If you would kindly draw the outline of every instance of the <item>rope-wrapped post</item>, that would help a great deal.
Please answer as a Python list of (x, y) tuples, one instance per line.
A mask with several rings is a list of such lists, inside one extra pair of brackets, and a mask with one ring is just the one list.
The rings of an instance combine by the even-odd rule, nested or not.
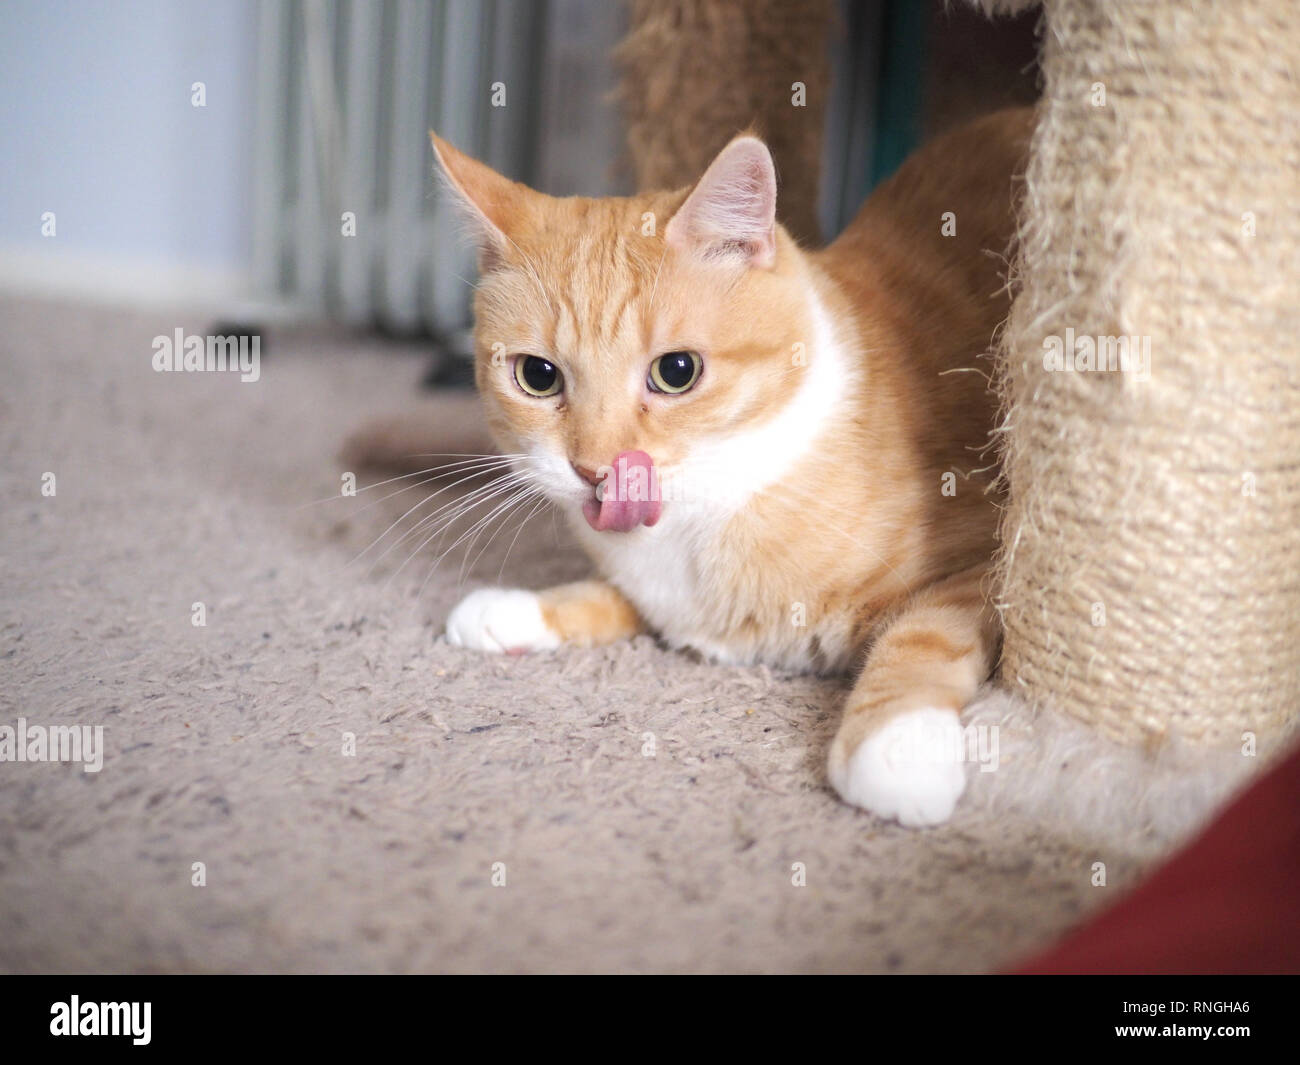
[(1011, 498), (1004, 516), (997, 602), (1006, 628), (1002, 677), (1037, 705), (1053, 705), (1123, 741), (1152, 743), (1173, 735), (1211, 743), (1240, 742), (1243, 733), (1279, 728), (1300, 713), (1300, 86), (1300, 13), (1286, 0), (1045, 0), (1043, 34), (1044, 95), (1025, 184), (1017, 270), (1020, 291), (1002, 338), (1005, 468)]
[(772, 152), (781, 181), (777, 215), (798, 240), (818, 244), (817, 207), (825, 116), (830, 80), (829, 38), (834, 16), (830, 0), (630, 0), (628, 31), (615, 53), (620, 71), (619, 97), (627, 132), (627, 144), (638, 190), (677, 188), (694, 183), (732, 136), (750, 127), (764, 138)]

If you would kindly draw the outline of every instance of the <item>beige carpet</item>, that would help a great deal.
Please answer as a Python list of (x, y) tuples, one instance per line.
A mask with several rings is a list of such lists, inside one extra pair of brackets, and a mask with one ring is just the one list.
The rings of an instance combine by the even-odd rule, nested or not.
[[(978, 720), (1001, 725), (1001, 768), (975, 774), (952, 824), (920, 833), (881, 824), (835, 800), (822, 769), (842, 686), (834, 682), (701, 664), (642, 639), (611, 649), (499, 660), (450, 648), (440, 636), (443, 617), (464, 590), (497, 580), (533, 587), (586, 572), (548, 515), (494, 541), (461, 581), (457, 552), (431, 574), (428, 549), (397, 572), (414, 542), (395, 548), (372, 569), (352, 560), (415, 499), (339, 498), (336, 453), (346, 433), (368, 417), (414, 406), (421, 362), (331, 330), (270, 337), (257, 384), (215, 374), (158, 374), (150, 367), (154, 335), (208, 330), (204, 319), (4, 300), (0, 305), (0, 723), (104, 725), (106, 756), (98, 775), (67, 764), (0, 762), (0, 966), (9, 971), (673, 971), (971, 971), (1001, 967), (1111, 899), (1222, 797), (1247, 765), (1236, 750), (1188, 763), (1102, 747), (1077, 727), (1029, 715), (1003, 694), (984, 701)], [(193, 603), (206, 604), (207, 626), (191, 625)], [(1107, 887), (1093, 887), (1094, 862), (1106, 863)], [(57, 496), (41, 496), (45, 472), (57, 475)], [(207, 886), (191, 885), (193, 862), (204, 862)], [(345, 732), (356, 734), (356, 756), (342, 754)], [(505, 886), (492, 885), (493, 863), (504, 863)], [(795, 862), (806, 868), (806, 887), (792, 884)]]

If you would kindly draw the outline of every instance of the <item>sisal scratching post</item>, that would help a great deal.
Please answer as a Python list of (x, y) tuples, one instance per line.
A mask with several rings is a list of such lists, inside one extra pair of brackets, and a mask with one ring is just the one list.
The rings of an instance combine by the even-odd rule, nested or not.
[[(1018, 268), (1021, 289), (1003, 337), (1006, 467), (1011, 502), (1004, 518), (999, 605), (1006, 627), (1003, 678), (1036, 703), (1053, 705), (1126, 742), (1152, 742), (1175, 735), (1212, 743), (1240, 743), (1243, 731), (1274, 731), (1300, 712), (1300, 86), (1300, 17), (1285, 0), (1046, 0), (1043, 40), (1044, 97), (1026, 180)], [(1132, 361), (1127, 370), (1087, 370), (1087, 339), (1100, 337), (1109, 366), (1109, 337), (1129, 337), (1140, 352), (1149, 343), (1149, 377)], [(1054, 336), (1079, 372), (1044, 368)]]
[[(638, 190), (679, 188), (695, 182), (733, 135), (751, 127), (765, 139), (774, 156), (780, 182), (778, 217), (797, 238), (812, 245), (818, 242), (817, 208), (821, 150), (830, 77), (829, 36), (832, 24), (831, 0), (630, 0), (630, 27), (616, 53), (621, 73), (619, 96)], [(804, 87), (796, 97), (795, 83)]]

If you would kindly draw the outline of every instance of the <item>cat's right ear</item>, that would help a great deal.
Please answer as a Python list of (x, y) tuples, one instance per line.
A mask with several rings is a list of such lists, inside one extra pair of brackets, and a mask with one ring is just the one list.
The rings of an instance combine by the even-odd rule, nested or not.
[(448, 193), (456, 203), (480, 254), (480, 271), (486, 273), (504, 260), (512, 243), (509, 233), (517, 226), (531, 196), (535, 194), (526, 186), (510, 180), (486, 165), (460, 151), (431, 130), (430, 134), (434, 153)]

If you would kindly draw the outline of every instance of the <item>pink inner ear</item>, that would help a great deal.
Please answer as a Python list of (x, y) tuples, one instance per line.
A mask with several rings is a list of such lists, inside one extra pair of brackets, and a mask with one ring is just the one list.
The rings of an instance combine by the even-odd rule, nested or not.
[(719, 154), (669, 224), (664, 236), (669, 245), (695, 250), (707, 256), (724, 256), (739, 253), (753, 266), (770, 267), (775, 258), (775, 227), (776, 181), (770, 154), (762, 142), (752, 137), (742, 137), (734, 141)]

